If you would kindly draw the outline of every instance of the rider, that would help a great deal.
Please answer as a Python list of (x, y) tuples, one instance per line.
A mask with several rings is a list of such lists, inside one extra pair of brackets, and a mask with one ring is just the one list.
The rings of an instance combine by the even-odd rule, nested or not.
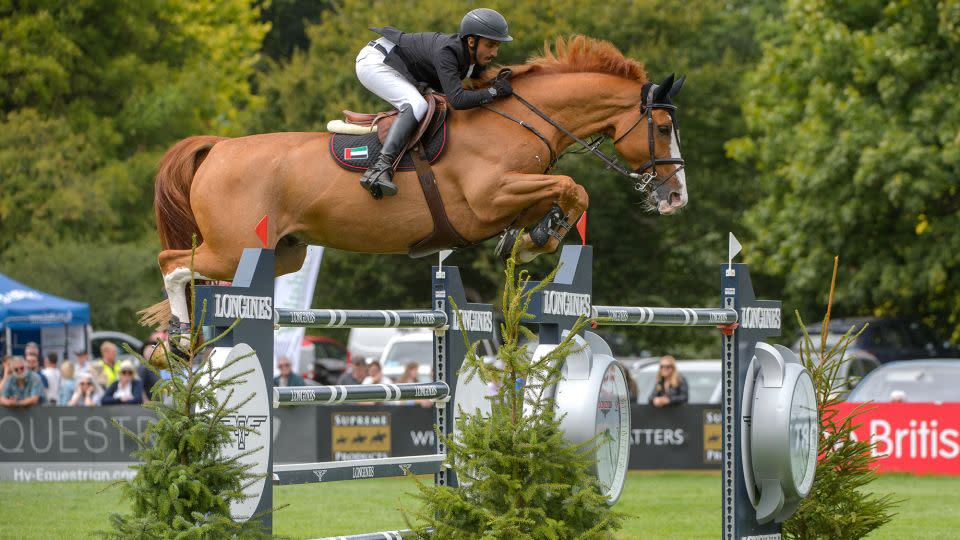
[(476, 90), (464, 90), (461, 81), (465, 78), (477, 78), (486, 66), (497, 56), (500, 43), (512, 41), (505, 18), (495, 10), (480, 8), (468, 12), (462, 19), (459, 34), (427, 33), (406, 33), (390, 26), (370, 29), (383, 36), (368, 43), (359, 53), (356, 59), (356, 73), (363, 86), (397, 108), (399, 112), (384, 141), (381, 153), (375, 163), (363, 174), (360, 184), (377, 198), (381, 195), (396, 195), (397, 187), (392, 181), (393, 165), (403, 151), (427, 110), (427, 103), (415, 85), (423, 83), (444, 93), (455, 109), (467, 109), (490, 103), (494, 98), (511, 95), (513, 89), (505, 79), (497, 80), (491, 88)]

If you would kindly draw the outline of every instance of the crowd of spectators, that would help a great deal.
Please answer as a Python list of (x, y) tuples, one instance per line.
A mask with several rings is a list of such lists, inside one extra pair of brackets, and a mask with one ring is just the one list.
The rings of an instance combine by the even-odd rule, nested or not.
[[(98, 359), (91, 361), (85, 349), (74, 351), (74, 360), (61, 359), (56, 352), (47, 353), (40, 368), (40, 348), (34, 341), (25, 346), (23, 356), (8, 356), (3, 359), (0, 387), (0, 405), (10, 408), (41, 406), (58, 406), (85, 407), (118, 404), (141, 404), (154, 398), (152, 391), (155, 384), (163, 378), (169, 378), (169, 373), (162, 369), (158, 374), (144, 363), (138, 366), (134, 361), (127, 359), (120, 361), (118, 348), (114, 343), (107, 341), (101, 345)], [(148, 362), (156, 347), (155, 342), (148, 342), (140, 353)]]

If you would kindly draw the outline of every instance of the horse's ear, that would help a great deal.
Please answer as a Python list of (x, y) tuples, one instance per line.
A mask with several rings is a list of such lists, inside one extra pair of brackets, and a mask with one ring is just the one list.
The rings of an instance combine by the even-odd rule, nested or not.
[(680, 91), (685, 81), (685, 74), (678, 79), (673, 84), (667, 96), (671, 99), (677, 95)]
[(664, 103), (668, 96), (668, 94), (672, 87), (674, 80), (674, 74), (671, 74), (664, 79), (664, 81), (659, 84), (653, 96), (653, 103)]

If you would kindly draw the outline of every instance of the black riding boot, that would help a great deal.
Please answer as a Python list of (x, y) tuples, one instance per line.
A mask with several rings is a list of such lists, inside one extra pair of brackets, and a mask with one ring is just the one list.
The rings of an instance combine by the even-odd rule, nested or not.
[(375, 162), (362, 176), (360, 180), (361, 186), (371, 192), (375, 199), (379, 199), (384, 196), (394, 196), (397, 192), (397, 186), (392, 182), (393, 170), (393, 164), (407, 145), (410, 138), (414, 133), (419, 123), (410, 106), (404, 106), (400, 110), (387, 135), (380, 154)]

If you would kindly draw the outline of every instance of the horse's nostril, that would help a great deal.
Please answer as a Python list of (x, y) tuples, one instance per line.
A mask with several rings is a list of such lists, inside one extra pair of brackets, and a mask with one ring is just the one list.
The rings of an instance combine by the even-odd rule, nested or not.
[(671, 206), (676, 206), (682, 204), (682, 198), (679, 192), (670, 192), (669, 198)]

